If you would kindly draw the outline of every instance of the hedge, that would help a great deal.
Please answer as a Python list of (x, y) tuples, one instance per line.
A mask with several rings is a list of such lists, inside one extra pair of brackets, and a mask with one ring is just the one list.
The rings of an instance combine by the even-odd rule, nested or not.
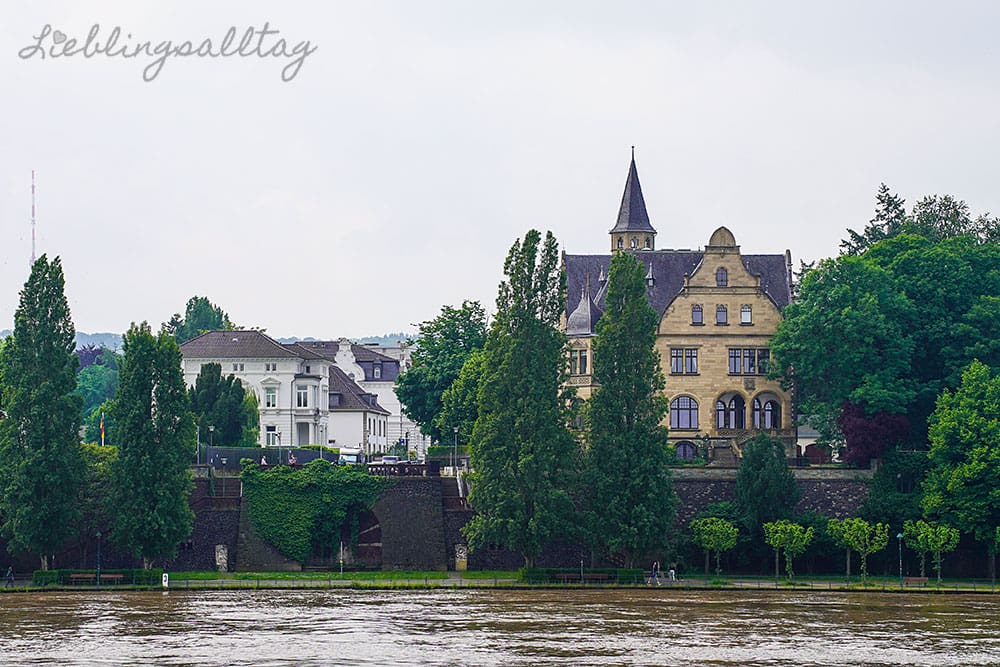
[(391, 482), (388, 478), (370, 475), (363, 466), (336, 466), (322, 460), (315, 460), (300, 468), (277, 466), (264, 470), (251, 461), (244, 462), (241, 478), (249, 516), (258, 535), (288, 557), (302, 564), (306, 564), (314, 552), (329, 554), (339, 548), (341, 529), (346, 526), (351, 527), (352, 547), (357, 541), (359, 510), (371, 507), (384, 489)]

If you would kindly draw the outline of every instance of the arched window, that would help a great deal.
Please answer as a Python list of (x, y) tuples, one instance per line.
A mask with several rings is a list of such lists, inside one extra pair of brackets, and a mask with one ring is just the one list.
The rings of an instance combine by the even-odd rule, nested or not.
[(752, 420), (753, 428), (760, 429), (762, 422), (762, 409), (760, 400), (758, 398), (754, 398), (752, 404)]
[(745, 428), (745, 404), (744, 400), (741, 396), (737, 395), (730, 400), (728, 407), (727, 421), (730, 428), (741, 429)]
[(651, 249), (651, 240), (648, 236), (645, 239), (645, 248), (647, 249)]
[(618, 249), (622, 249), (624, 246), (624, 241), (623, 237), (619, 237), (617, 240), (617, 245)]
[(638, 246), (638, 242), (636, 238), (632, 237), (630, 241), (630, 247), (635, 250)]
[(716, 402), (716, 427), (720, 429), (727, 428), (727, 417), (726, 404), (720, 400)]
[(670, 402), (670, 427), (677, 429), (698, 429), (698, 402), (687, 396), (681, 396)]
[(695, 458), (697, 454), (697, 450), (694, 444), (688, 441), (682, 441), (676, 444), (676, 455), (679, 460), (690, 460)]
[(724, 268), (721, 267), (717, 269), (716, 276), (716, 282), (718, 287), (723, 287), (728, 285), (728, 271)]
[(764, 420), (763, 423), (765, 429), (781, 429), (781, 412), (780, 405), (777, 401), (769, 400), (764, 405), (763, 416)]
[(724, 325), (728, 324), (728, 313), (726, 305), (719, 304), (717, 307), (716, 319), (717, 325)]
[(742, 324), (752, 324), (752, 307), (748, 304), (741, 305), (740, 322)]
[(692, 306), (691, 315), (691, 320), (692, 324), (699, 325), (703, 324), (703, 309), (701, 305), (697, 304)]

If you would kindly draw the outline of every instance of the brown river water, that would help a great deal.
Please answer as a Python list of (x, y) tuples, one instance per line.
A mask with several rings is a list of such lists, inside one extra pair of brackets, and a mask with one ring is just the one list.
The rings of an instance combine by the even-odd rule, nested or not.
[(62, 592), (0, 595), (0, 665), (737, 665), (1000, 665), (1000, 595), (948, 595), (648, 590), (353, 590), (279, 591)]

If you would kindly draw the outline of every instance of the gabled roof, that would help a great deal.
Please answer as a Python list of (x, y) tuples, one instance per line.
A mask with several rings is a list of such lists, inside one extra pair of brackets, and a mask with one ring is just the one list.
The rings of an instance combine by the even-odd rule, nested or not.
[(203, 358), (207, 359), (222, 358), (302, 358), (301, 351), (290, 349), (261, 332), (253, 330), (219, 330), (204, 333), (180, 345), (180, 351), (185, 358)]
[(303, 359), (325, 359), (322, 355), (315, 353), (306, 346), (300, 343), (291, 343), (289, 344), (282, 344), (285, 348), (294, 353), (299, 357)]
[(363, 396), (372, 394), (366, 392), (342, 370), (338, 367), (331, 365), (329, 373), (329, 393), (341, 395), (340, 405), (330, 405), (329, 410), (333, 412), (342, 411), (357, 411), (362, 410), (386, 415), (390, 414), (388, 410), (380, 406), (376, 400), (371, 403), (366, 402)]
[[(636, 256), (647, 268), (647, 274), (654, 277), (653, 285), (647, 287), (646, 294), (651, 306), (662, 316), (666, 308), (683, 289), (685, 274), (690, 276), (701, 263), (705, 253), (700, 251), (679, 250), (641, 251), (627, 251)], [(762, 289), (781, 310), (788, 305), (791, 299), (785, 255), (744, 255), (740, 258), (751, 275), (760, 275)], [(609, 272), (611, 255), (568, 255), (564, 256), (567, 281), (567, 315), (575, 314), (586, 290), (587, 277), (596, 275), (606, 277)], [(598, 308), (603, 308), (606, 287), (605, 283), (599, 285), (593, 300)], [(570, 334), (568, 322), (566, 333)]]
[(655, 229), (651, 226), (638, 177), (634, 156), (634, 148), (616, 225), (609, 233), (634, 231), (651, 232), (655, 233)]
[[(301, 341), (296, 344), (305, 348), (322, 357), (331, 361), (335, 360), (336, 355), (340, 348), (340, 343), (337, 341)], [(351, 350), (356, 360), (360, 362), (376, 361), (389, 362), (395, 362), (396, 360), (375, 350), (368, 346), (351, 343)]]

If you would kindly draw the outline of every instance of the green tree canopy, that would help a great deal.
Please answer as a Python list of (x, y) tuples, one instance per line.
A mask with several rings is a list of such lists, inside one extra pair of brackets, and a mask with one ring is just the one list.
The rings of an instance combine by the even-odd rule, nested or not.
[(732, 523), (724, 519), (716, 517), (706, 517), (691, 521), (689, 525), (692, 535), (693, 541), (705, 551), (705, 574), (708, 575), (708, 563), (709, 553), (714, 553), (716, 565), (716, 575), (721, 574), (720, 558), (722, 553), (735, 547), (737, 542), (739, 532), (737, 527)]
[(531, 566), (545, 544), (555, 537), (573, 534), (574, 512), (570, 491), (578, 447), (566, 425), (568, 417), (567, 398), (560, 389), (566, 374), (564, 353), (567, 339), (557, 328), (565, 305), (565, 279), (559, 268), (558, 248), (554, 237), (548, 232), (543, 244), (540, 232), (532, 230), (513, 245), (504, 264), (505, 279), (498, 288), (497, 311), (484, 350), (487, 371), (482, 378), (479, 393), (479, 408), (470, 448), (472, 466), (470, 500), (477, 513), (463, 530), (473, 550), (486, 544), (502, 544), (522, 555), (527, 566)]
[(183, 318), (179, 313), (173, 315), (169, 321), (163, 325), (163, 330), (174, 336), (179, 345), (207, 331), (220, 330), (230, 330), (235, 327), (225, 312), (205, 297), (194, 296), (187, 302)]
[(482, 349), (473, 352), (467, 357), (457, 378), (442, 395), (442, 409), (435, 422), (439, 432), (444, 436), (450, 433), (454, 434), (454, 428), (458, 427), (457, 437), (463, 443), (467, 443), (471, 440), (474, 427), (478, 414), (478, 396), (481, 380), (486, 371), (486, 356)]
[(421, 432), (439, 442), (448, 443), (452, 434), (443, 430), (439, 417), (443, 409), (443, 394), (459, 376), (463, 366), (470, 355), (483, 348), (487, 335), (485, 310), (478, 301), (464, 301), (459, 309), (444, 305), (440, 314), (434, 319), (421, 323), (411, 358), (412, 365), (396, 379), (396, 392), (404, 406), (404, 412), (420, 426)]
[[(872, 422), (852, 430), (854, 439), (882, 426), (893, 415), (905, 415), (907, 428), (892, 428), (906, 441), (924, 447), (928, 419), (942, 390), (956, 386), (962, 371), (978, 353), (990, 361), (1000, 361), (1000, 347), (996, 336), (1000, 331), (1000, 244), (983, 243), (968, 235), (933, 239), (907, 233), (882, 240), (858, 255), (826, 260), (803, 277), (800, 300), (788, 307), (771, 345), (775, 371), (795, 380), (802, 413), (818, 417), (816, 423), (831, 425), (857, 409)], [(850, 453), (858, 444), (846, 430), (842, 432)]]
[(650, 306), (646, 297), (645, 270), (636, 258), (626, 253), (617, 253), (610, 262), (605, 312), (597, 324), (593, 364), (594, 382), (598, 385), (589, 401), (588, 420), (589, 445), (587, 452), (583, 503), (586, 507), (587, 531), (593, 547), (604, 553), (624, 555), (626, 567), (632, 567), (640, 557), (665, 545), (673, 517), (676, 500), (670, 476), (667, 431), (661, 424), (668, 409), (659, 357), (655, 347), (658, 313)]
[(165, 332), (155, 337), (146, 322), (130, 327), (124, 338), (124, 360), (121, 368), (119, 388), (114, 404), (115, 436), (119, 454), (112, 467), (114, 520), (112, 539), (116, 544), (142, 558), (144, 567), (150, 568), (154, 558), (174, 555), (178, 543), (191, 533), (194, 516), (187, 503), (193, 484), (189, 465), (194, 454), (195, 425), (182, 375), (180, 351), (174, 338)]
[(923, 509), (928, 517), (936, 518), (974, 535), (976, 539), (989, 545), (995, 526), (1000, 525), (1000, 437), (1000, 377), (995, 376), (987, 366), (975, 360), (964, 372), (959, 386), (953, 391), (945, 391), (938, 400), (937, 408), (931, 418), (929, 460), (930, 468), (924, 481)]
[[(882, 550), (888, 545), (888, 526), (883, 523), (873, 523), (857, 518), (841, 519), (831, 519), (828, 525), (828, 531), (837, 543), (859, 554), (861, 561), (861, 574), (864, 583), (867, 579), (867, 557), (871, 554)], [(848, 560), (848, 578), (850, 575), (849, 564)]]
[(804, 553), (814, 536), (815, 532), (813, 527), (806, 528), (799, 524), (786, 520), (776, 521), (763, 524), (765, 542), (775, 550), (775, 577), (778, 578), (778, 557), (779, 551), (784, 551), (787, 578), (791, 580), (794, 576), (792, 559)]
[(735, 494), (745, 530), (756, 539), (762, 536), (762, 525), (767, 522), (791, 517), (801, 494), (787, 463), (783, 443), (760, 433), (743, 446), (742, 455), (737, 473)]
[(891, 192), (883, 182), (876, 196), (876, 214), (861, 233), (848, 229), (849, 238), (840, 242), (842, 252), (852, 255), (860, 255), (881, 241), (906, 234), (921, 236), (933, 242), (960, 236), (967, 236), (983, 243), (995, 243), (1000, 241), (1000, 218), (984, 213), (973, 218), (967, 203), (950, 195), (935, 195), (925, 196), (914, 205), (910, 214), (906, 213), (905, 200)]
[(44, 254), (33, 265), (30, 276), (21, 293), (13, 332), (3, 346), (0, 367), (3, 418), (0, 422), (0, 457), (5, 463), (0, 469), (0, 516), (3, 531), (15, 549), (29, 551), (39, 555), (42, 569), (48, 569), (49, 557), (57, 552), (72, 533), (80, 515), (77, 499), (83, 476), (84, 467), (79, 440), (81, 398), (75, 394), (78, 359), (74, 351), (75, 332), (64, 290), (64, 275), (59, 257), (49, 261)]
[[(202, 365), (194, 385), (189, 391), (191, 407), (199, 429), (198, 437), (201, 442), (212, 442), (217, 445), (238, 446), (245, 444), (247, 440), (245, 432), (249, 425), (256, 423), (259, 419), (257, 410), (245, 400), (247, 393), (239, 379), (232, 374), (223, 377), (220, 364), (212, 362)], [(258, 444), (254, 440), (250, 446)]]

